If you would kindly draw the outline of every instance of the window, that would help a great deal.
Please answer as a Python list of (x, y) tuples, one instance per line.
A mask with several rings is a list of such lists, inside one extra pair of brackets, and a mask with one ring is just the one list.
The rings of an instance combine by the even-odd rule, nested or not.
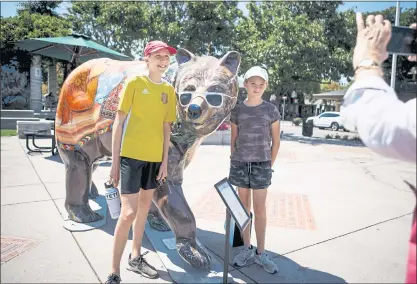
[(320, 115), (320, 118), (331, 117), (338, 117), (341, 115), (334, 113), (324, 113)]

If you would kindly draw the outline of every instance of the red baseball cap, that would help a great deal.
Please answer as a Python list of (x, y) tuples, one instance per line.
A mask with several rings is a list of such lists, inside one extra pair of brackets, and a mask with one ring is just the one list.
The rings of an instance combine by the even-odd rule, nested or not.
[(161, 41), (150, 41), (146, 46), (144, 50), (144, 55), (145, 57), (149, 55), (154, 52), (158, 51), (158, 50), (166, 48), (172, 56), (173, 55), (177, 53), (177, 50), (174, 48)]

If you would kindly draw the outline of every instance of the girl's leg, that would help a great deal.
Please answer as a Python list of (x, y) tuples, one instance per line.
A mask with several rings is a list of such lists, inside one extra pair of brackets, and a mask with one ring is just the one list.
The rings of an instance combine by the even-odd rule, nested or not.
[(262, 253), (265, 248), (265, 241), (266, 223), (267, 219), (266, 214), (266, 205), (267, 189), (257, 189), (253, 191), (253, 200), (255, 220), (255, 227), (257, 242), (257, 252)]
[(272, 274), (278, 272), (278, 268), (276, 264), (272, 260), (270, 256), (264, 251), (265, 247), (265, 239), (266, 223), (267, 219), (266, 214), (266, 205), (267, 189), (259, 189), (257, 190), (253, 190), (254, 209), (255, 215), (255, 227), (257, 239), (257, 253), (255, 257), (255, 262), (262, 266), (267, 272)]
[(121, 194), (121, 204), (122, 202), (121, 210), (121, 214), (119, 218), (115, 229), (114, 236), (113, 248), (112, 267), (112, 273), (120, 274), (120, 264), (121, 260), (128, 237), (130, 228), (136, 216), (138, 202), (139, 192), (134, 194)]
[[(245, 208), (249, 213), (250, 215), (251, 209), (251, 190), (247, 188), (240, 188), (239, 186), (238, 191), (238, 193), (239, 197), (243, 204)], [(242, 233), (242, 235), (245, 247), (249, 247), (250, 245), (250, 229), (251, 231), (250, 224), (249, 224)]]
[[(245, 228), (245, 229), (242, 233), (243, 240), (244, 242), (244, 246), (241, 250), (235, 257), (233, 261), (233, 265), (240, 267), (246, 265), (247, 261), (255, 256), (255, 249), (250, 243), (250, 225)], [(251, 190), (247, 188), (240, 188), (239, 186), (238, 191), (239, 197), (247, 211), (250, 212), (251, 208)]]
[(141, 189), (139, 193), (138, 208), (135, 221), (133, 225), (133, 241), (131, 257), (136, 258), (140, 256), (143, 237), (146, 219), (152, 203), (153, 196), (155, 189), (151, 189), (145, 190)]

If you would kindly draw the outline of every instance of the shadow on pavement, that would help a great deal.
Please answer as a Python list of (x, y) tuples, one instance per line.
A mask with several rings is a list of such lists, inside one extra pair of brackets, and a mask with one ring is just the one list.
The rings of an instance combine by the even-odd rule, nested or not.
[(54, 156), (52, 154), (47, 156), (46, 155), (45, 159), (48, 160), (60, 163), (63, 163), (61, 158), (59, 154), (58, 154)]
[[(105, 225), (96, 229), (97, 230), (101, 230), (112, 236), (114, 236), (114, 231), (117, 223), (117, 219), (112, 219), (109, 212), (107, 212), (107, 221)], [(171, 278), (168, 273), (167, 271), (162, 270), (155, 268), (158, 272), (159, 276), (159, 279), (163, 280), (167, 282), (172, 282)], [(151, 244), (151, 243), (147, 238), (146, 234), (144, 233), (142, 244), (142, 248), (144, 248), (150, 251), (154, 251), (154, 249)], [(133, 240), (133, 236), (132, 227), (129, 232), (128, 240)], [(126, 244), (125, 250), (131, 251), (131, 246)], [(147, 278), (141, 278), (146, 281)]]
[[(270, 252), (270, 254), (275, 256), (273, 260), (278, 266), (281, 271), (277, 274), (269, 274), (252, 262), (247, 266), (237, 269), (247, 277), (258, 283), (264, 283), (268, 282), (277, 283), (348, 283), (340, 277), (324, 272), (305, 267), (293, 261), (288, 257)], [(201, 243), (212, 253), (217, 254), (209, 247), (212, 246), (221, 247), (223, 252), (224, 242), (224, 235), (215, 232), (197, 229), (197, 236)], [(109, 213), (106, 224), (105, 226), (96, 229), (106, 232), (108, 234), (113, 236), (117, 220), (110, 218)], [(184, 261), (179, 257), (175, 257), (171, 260), (177, 267), (184, 267)], [(142, 247), (148, 250), (154, 250), (149, 240), (144, 239)], [(132, 230), (130, 230), (128, 239), (133, 240)], [(233, 248), (231, 250), (236, 252), (239, 248)], [(218, 255), (223, 260), (225, 255)], [(230, 262), (233, 258), (233, 254), (230, 255)], [(161, 270), (161, 278), (163, 274)], [(165, 280), (169, 280), (167, 276)], [(147, 238), (145, 233), (144, 238)]]
[[(112, 219), (109, 212), (107, 212), (107, 221), (105, 225), (96, 229), (97, 230), (101, 230), (108, 234), (112, 236), (114, 236), (114, 233), (117, 222), (117, 219)], [(142, 245), (145, 249), (152, 250), (153, 250), (153, 248), (150, 244), (150, 242), (143, 242), (143, 245)], [(128, 240), (133, 240), (133, 234), (132, 227), (129, 232)]]
[[(278, 274), (268, 274), (257, 264), (252, 261), (246, 267), (236, 268), (247, 277), (258, 283), (347, 283), (344, 279), (326, 272), (316, 270), (300, 265), (287, 257), (273, 252), (268, 251), (269, 255), (273, 256), (273, 260), (277, 265), (280, 270)], [(199, 240), (209, 249), (211, 250), (210, 246), (220, 246), (223, 253), (224, 241), (225, 235), (210, 231), (198, 229), (197, 235)], [(237, 253), (241, 248), (231, 248), (230, 263), (232, 262), (234, 256), (233, 252)], [(223, 259), (224, 259), (224, 255), (218, 255)]]
[[(97, 230), (101, 230), (108, 234), (112, 236), (114, 236), (114, 232), (117, 222), (117, 220), (110, 217), (110, 213), (108, 211), (107, 217), (107, 221), (105, 225), (96, 229)], [(151, 251), (155, 251), (155, 250), (147, 236), (144, 231), (144, 234), (142, 244), (142, 248), (144, 248), (147, 250)], [(172, 282), (171, 276), (170, 276), (168, 271), (157, 269), (157, 270), (159, 274), (159, 278), (167, 282)], [(183, 267), (185, 263), (184, 263), (182, 259), (178, 256), (178, 259), (173, 259), (173, 263), (179, 267)], [(129, 232), (128, 240), (133, 240), (133, 236), (132, 227)], [(129, 250), (132, 248), (131, 247), (127, 245), (124, 250)], [(217, 279), (220, 281), (217, 281), (219, 284), (221, 279)], [(145, 283), (147, 282), (142, 282)]]
[(333, 145), (343, 146), (356, 147), (365, 147), (365, 146), (360, 140), (352, 141), (346, 140), (332, 139), (328, 139), (316, 137), (306, 137), (289, 133), (283, 133), (281, 136), (281, 140), (284, 141), (291, 141), (298, 142), (304, 144), (309, 144), (313, 146), (322, 145), (322, 144)]

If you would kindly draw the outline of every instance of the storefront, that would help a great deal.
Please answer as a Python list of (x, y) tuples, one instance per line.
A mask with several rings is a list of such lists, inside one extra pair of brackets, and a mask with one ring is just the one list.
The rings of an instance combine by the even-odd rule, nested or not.
[(342, 104), (343, 98), (347, 90), (348, 89), (343, 89), (345, 90), (340, 90), (327, 92), (318, 94), (313, 94), (312, 96), (314, 100), (316, 100), (317, 103), (320, 102), (320, 104), (316, 104), (317, 114), (316, 112), (316, 116), (324, 111), (335, 111), (339, 112), (341, 104)]

